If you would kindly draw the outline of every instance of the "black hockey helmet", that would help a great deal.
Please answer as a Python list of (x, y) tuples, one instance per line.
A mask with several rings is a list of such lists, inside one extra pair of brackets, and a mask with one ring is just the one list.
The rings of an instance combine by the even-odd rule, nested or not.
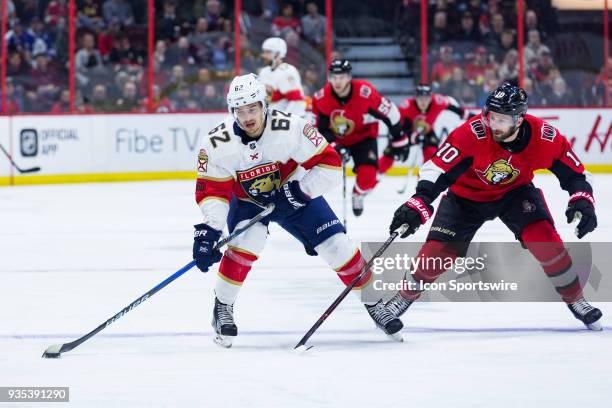
[(432, 89), (430, 85), (425, 83), (419, 83), (416, 88), (416, 96), (431, 96), (432, 92)]
[(528, 97), (525, 90), (509, 83), (504, 83), (503, 85), (499, 86), (489, 94), (483, 108), (483, 116), (487, 116), (489, 112), (494, 112), (512, 116), (515, 121), (526, 113), (528, 108)]
[(329, 74), (341, 74), (346, 73), (350, 75), (352, 71), (352, 67), (350, 63), (347, 59), (338, 59), (333, 61), (332, 61), (329, 67)]

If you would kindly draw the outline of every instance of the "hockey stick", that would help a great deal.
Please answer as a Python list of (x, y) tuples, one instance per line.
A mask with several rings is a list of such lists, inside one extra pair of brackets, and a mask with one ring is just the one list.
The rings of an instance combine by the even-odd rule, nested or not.
[(346, 162), (343, 157), (342, 160), (342, 166), (343, 188), (343, 192), (342, 196), (343, 200), (343, 224), (346, 231), (347, 229), (347, 185), (346, 166)]
[(332, 303), (296, 345), (293, 351), (300, 352), (306, 351), (313, 346), (306, 347), (306, 343), (309, 339), (351, 291), (370, 269), (376, 259), (380, 257), (397, 237), (405, 232), (409, 225), (404, 224), (395, 232), (391, 233), (389, 237), (376, 252), (368, 262), (362, 269), (359, 275), (350, 282), (336, 299)]
[[(419, 150), (414, 150), (412, 148), (406, 164), (408, 168), (406, 176), (404, 180), (404, 184), (402, 186), (397, 192), (400, 194), (404, 194), (408, 187), (409, 186), (413, 171), (419, 159)], [(414, 145), (417, 146), (419, 145)]]
[(27, 173), (36, 172), (40, 171), (40, 167), (36, 166), (37, 167), (27, 168), (25, 169), (21, 168), (16, 164), (11, 156), (1, 144), (0, 145), (0, 149), (8, 159), (12, 166), (20, 173)]
[[(195, 266), (195, 261), (191, 261), (186, 265), (124, 308), (112, 317), (87, 334), (74, 341), (68, 343), (52, 345), (46, 349), (42, 356), (44, 358), (59, 358), (62, 353), (69, 351), (73, 349), (89, 339), (119, 319), (159, 291), (173, 281), (191, 269)], [(246, 224), (218, 242), (213, 249), (218, 249), (238, 236), (265, 217), (272, 213), (274, 209), (274, 204), (269, 204), (263, 211), (253, 218)]]

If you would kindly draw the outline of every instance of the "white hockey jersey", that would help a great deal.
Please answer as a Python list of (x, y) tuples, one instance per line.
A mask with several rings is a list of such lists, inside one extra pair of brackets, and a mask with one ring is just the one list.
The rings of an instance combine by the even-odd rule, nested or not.
[(298, 116), (275, 110), (268, 110), (264, 133), (256, 140), (250, 138), (235, 122), (232, 116), (228, 116), (221, 124), (210, 131), (205, 137), (198, 155), (196, 193), (196, 200), (203, 214), (203, 222), (220, 231), (224, 227), (229, 209), (229, 201), (234, 195), (239, 199), (257, 202), (259, 194), (268, 192), (279, 187), (290, 180), (299, 180), (302, 191), (312, 198), (319, 196), (341, 182), (341, 158), (315, 127)]
[(306, 109), (306, 102), (299, 72), (293, 65), (283, 62), (275, 68), (268, 66), (262, 68), (259, 74), (260, 81), (266, 86), (268, 91), (270, 107), (282, 111), (295, 114), (303, 117)]

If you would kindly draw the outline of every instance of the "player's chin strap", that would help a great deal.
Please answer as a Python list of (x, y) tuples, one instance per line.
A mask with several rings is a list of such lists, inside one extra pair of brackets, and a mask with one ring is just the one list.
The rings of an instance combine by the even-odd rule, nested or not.
[(381, 256), (396, 238), (405, 232), (409, 228), (408, 224), (403, 224), (399, 229), (390, 234), (389, 238), (384, 242), (363, 268), (359, 274), (349, 283), (341, 293), (325, 311), (297, 344), (293, 349), (297, 352), (308, 350), (310, 347), (305, 346), (308, 340), (338, 306), (342, 301), (361, 280), (371, 268), (375, 260)]

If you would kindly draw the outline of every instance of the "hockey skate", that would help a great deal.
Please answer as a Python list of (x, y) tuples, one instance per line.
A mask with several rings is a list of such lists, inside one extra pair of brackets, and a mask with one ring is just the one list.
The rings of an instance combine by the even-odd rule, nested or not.
[(405, 299), (398, 291), (385, 305), (386, 309), (395, 317), (398, 318), (407, 311), (407, 309), (412, 305), (413, 301)]
[(400, 332), (403, 327), (401, 320), (393, 316), (385, 307), (385, 305), (381, 299), (374, 305), (365, 305), (366, 308), (370, 316), (374, 321), (377, 327), (379, 328), (393, 340), (401, 342), (403, 339)]
[(567, 305), (570, 310), (576, 319), (580, 320), (588, 329), (595, 331), (602, 331), (602, 326), (600, 320), (602, 316), (602, 312), (599, 309), (592, 306), (583, 298), (575, 302)]
[(352, 197), (352, 209), (353, 213), (356, 217), (360, 216), (363, 212), (364, 207), (363, 205), (365, 194), (361, 194), (354, 191), (353, 190)]
[(231, 347), (234, 339), (237, 335), (237, 327), (235, 324), (233, 314), (233, 305), (223, 304), (215, 297), (215, 305), (213, 311), (212, 327), (214, 328), (216, 335), (214, 339), (215, 343), (222, 347), (227, 348)]

